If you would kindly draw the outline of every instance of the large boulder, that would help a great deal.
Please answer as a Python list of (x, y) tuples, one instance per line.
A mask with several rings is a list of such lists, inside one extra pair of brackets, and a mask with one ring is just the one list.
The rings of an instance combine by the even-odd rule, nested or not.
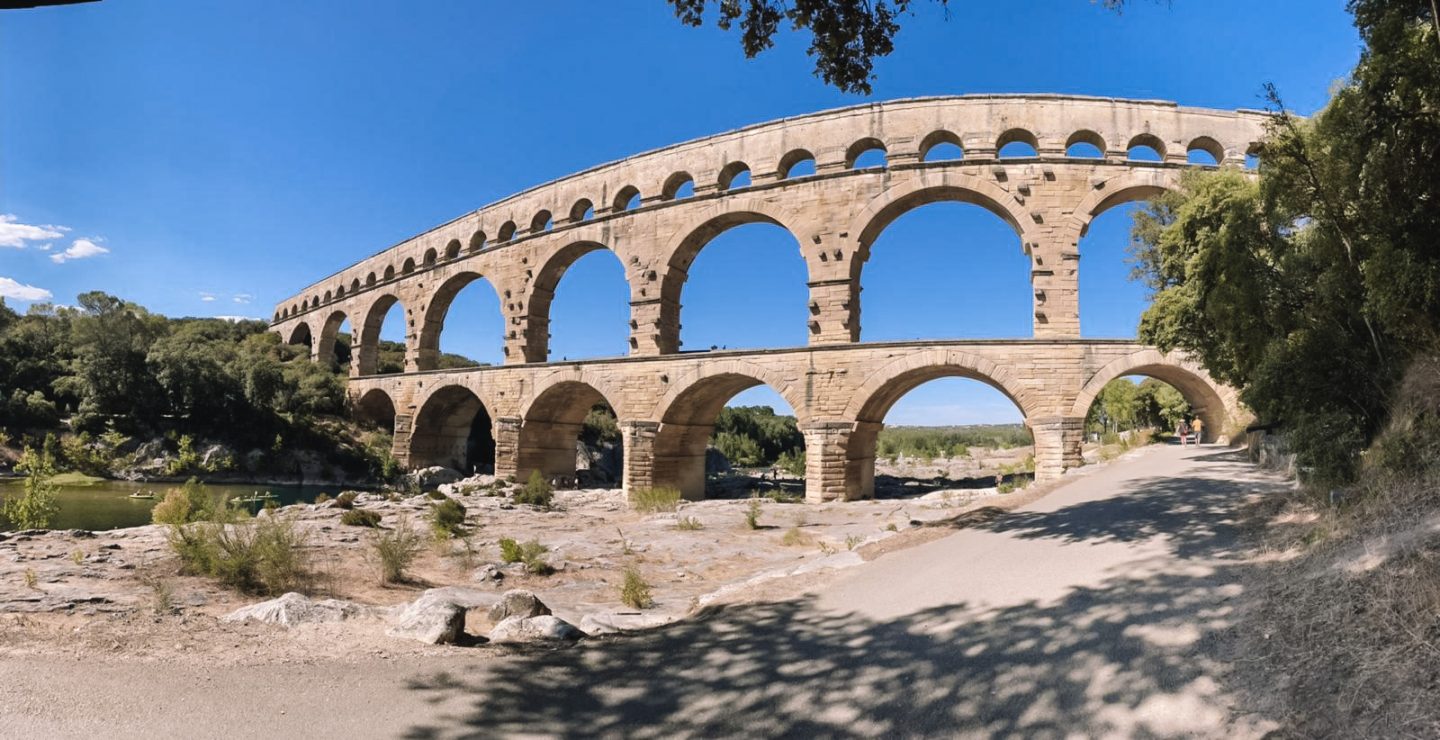
[(495, 594), (459, 587), (445, 587), (428, 590), (413, 602), (401, 608), (395, 616), (395, 625), (386, 633), (391, 636), (412, 639), (429, 644), (456, 644), (464, 633), (465, 617), (469, 609), (490, 607), (499, 599)]
[(333, 599), (312, 600), (302, 594), (291, 592), (271, 600), (240, 608), (223, 617), (221, 621), (236, 622), (252, 620), (278, 625), (288, 628), (307, 623), (338, 622), (366, 614), (369, 610), (357, 603)]
[(517, 589), (505, 592), (495, 604), (489, 608), (488, 616), (491, 622), (497, 624), (508, 618), (515, 617), (532, 617), (552, 614), (551, 610), (530, 591)]
[(502, 620), (491, 629), (488, 640), (493, 643), (521, 643), (547, 641), (573, 641), (585, 637), (584, 633), (569, 623), (552, 615), (542, 615), (529, 617), (513, 616)]
[(443, 484), (449, 484), (457, 482), (463, 479), (462, 473), (450, 468), (441, 466), (434, 466), (411, 471), (407, 477), (411, 483), (423, 489), (434, 489)]

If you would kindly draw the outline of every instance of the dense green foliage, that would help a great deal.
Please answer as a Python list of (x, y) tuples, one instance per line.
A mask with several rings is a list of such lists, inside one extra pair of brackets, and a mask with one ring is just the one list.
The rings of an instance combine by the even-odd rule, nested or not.
[(1258, 182), (1235, 170), (1190, 177), (1182, 193), (1159, 197), (1137, 221), (1134, 234), (1139, 269), (1155, 291), (1154, 303), (1141, 320), (1141, 338), (1164, 348), (1180, 347), (1197, 354), (1216, 377), (1243, 389), (1243, 399), (1266, 422), (1284, 423), (1300, 464), (1318, 480), (1343, 481), (1354, 476), (1361, 451), (1385, 424), (1398, 382), (1413, 359), (1435, 348), (1440, 312), (1440, 108), (1440, 49), (1430, 3), (1425, 0), (1354, 0), (1350, 5), (1366, 47), (1352, 77), (1314, 118), (1301, 120), (1284, 112), (1277, 92), (1270, 95), (1279, 112), (1263, 145)]
[(54, 465), (49, 453), (28, 448), (17, 466), (17, 470), (27, 475), (21, 493), (17, 496), (0, 496), (0, 520), (14, 529), (26, 529), (47, 528), (58, 510), (55, 498), (57, 488), (51, 480), (55, 472)]
[(977, 425), (938, 427), (914, 427), (904, 426), (888, 427), (880, 431), (877, 442), (877, 457), (893, 460), (901, 456), (928, 460), (953, 457), (965, 457), (971, 447), (1006, 449), (1033, 444), (1033, 440), (1028, 428), (1021, 424)]
[(1149, 377), (1137, 385), (1126, 378), (1117, 378), (1103, 388), (1088, 412), (1086, 422), (1087, 431), (1104, 433), (1146, 428), (1174, 430), (1181, 419), (1193, 419), (1193, 411), (1178, 390), (1167, 384)]
[(711, 443), (733, 465), (741, 467), (759, 467), (774, 464), (784, 453), (803, 454), (804, 440), (794, 417), (777, 415), (771, 407), (764, 406), (726, 407), (720, 412), (713, 429)]
[(269, 453), (262, 465), (274, 464), (286, 450), (305, 449), (321, 452), (331, 463), (358, 470), (383, 465), (370, 451), (347, 443), (342, 430), (315, 421), (342, 413), (345, 378), (338, 368), (310, 363), (306, 347), (284, 345), (262, 322), (213, 319), (168, 319), (103, 292), (80, 294), (75, 308), (36, 304), (22, 317), (0, 302), (0, 419), (10, 440), (45, 439), (65, 421), (74, 433), (53, 445), (55, 465), (96, 475), (108, 475), (110, 462), (148, 437), (166, 437), (166, 447), (177, 455), (166, 474), (181, 475), (234, 469), (234, 458), (202, 462), (197, 440), (220, 441), (238, 450), (253, 449)]

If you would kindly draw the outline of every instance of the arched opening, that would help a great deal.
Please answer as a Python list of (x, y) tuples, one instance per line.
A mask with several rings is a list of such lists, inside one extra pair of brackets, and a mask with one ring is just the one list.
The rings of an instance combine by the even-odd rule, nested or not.
[(851, 266), (862, 292), (855, 315), (862, 341), (887, 341), (945, 338), (1016, 338), (1033, 336), (1033, 311), (1030, 258), (1024, 253), (1017, 229), (1003, 214), (1003, 209), (978, 194), (962, 189), (935, 189), (918, 192), (889, 206), (861, 233), (861, 248)]
[(642, 200), (640, 192), (635, 186), (627, 185), (618, 192), (613, 202), (612, 210), (619, 212), (630, 211), (640, 207)]
[(364, 393), (352, 406), (352, 416), (362, 427), (381, 432), (388, 436), (393, 434), (396, 411), (394, 403), (389, 394), (378, 388), (372, 388)]
[(1225, 157), (1224, 147), (1212, 138), (1203, 136), (1197, 138), (1188, 145), (1187, 152), (1187, 162), (1192, 165), (1211, 166), (1219, 166)]
[(662, 283), (662, 298), (674, 315), (673, 324), (678, 335), (677, 349), (694, 350), (802, 346), (808, 342), (808, 273), (798, 240), (772, 218), (757, 213), (736, 213), (714, 219), (690, 235), (672, 257)]
[(846, 153), (845, 164), (847, 169), (883, 168), (887, 166), (887, 151), (883, 143), (879, 139), (871, 138), (866, 138), (852, 144)]
[(789, 179), (807, 176), (816, 174), (816, 164), (813, 154), (803, 149), (797, 149), (789, 152), (782, 157), (779, 164), (778, 173), (781, 179)]
[(351, 281), (350, 289), (350, 293), (358, 292), (361, 288), (361, 284), (358, 278)]
[(396, 275), (394, 265), (390, 265), (385, 268), (384, 275), (384, 279), (387, 281), (394, 279)]
[(662, 188), (662, 198), (667, 201), (692, 197), (694, 193), (694, 184), (692, 176), (685, 172), (676, 172), (667, 179)]
[(1105, 155), (1105, 144), (1103, 139), (1097, 132), (1082, 130), (1071, 135), (1066, 144), (1066, 156), (1071, 158), (1092, 159), (1103, 159)]
[(507, 243), (514, 239), (517, 231), (517, 227), (513, 221), (507, 221), (500, 226), (497, 237), (499, 243)]
[[(498, 293), (490, 282), (477, 272), (463, 272), (452, 277), (438, 287), (430, 299), (419, 332), (418, 370), (446, 369), (501, 364), (504, 358), (504, 322)], [(447, 325), (455, 327), (449, 334), (444, 331)]]
[(346, 292), (345, 286), (343, 284), (336, 287), (334, 295), (336, 300), (341, 299), (345, 296)]
[(369, 272), (366, 277), (365, 282), (366, 287), (372, 287), (376, 284), (377, 280), (376, 274), (373, 272)]
[(1134, 214), (1145, 206), (1141, 202), (1131, 200), (1106, 209), (1090, 221), (1079, 243), (1078, 295), (1081, 338), (1136, 338), (1140, 316), (1150, 304), (1146, 285), (1132, 277), (1130, 258), (1131, 231)]
[(304, 356), (309, 358), (312, 354), (312, 344), (313, 340), (312, 333), (308, 324), (303, 322), (297, 324), (292, 328), (288, 337), (285, 341), (286, 344), (303, 347), (305, 351)]
[(487, 244), (487, 235), (482, 231), (475, 231), (470, 238), (468, 247), (471, 252), (477, 252), (485, 248)]
[(415, 469), (436, 466), (448, 467), (464, 474), (493, 473), (496, 459), (495, 441), (491, 415), (476, 394), (463, 386), (447, 386), (431, 394), (416, 415), (410, 442), (409, 467)]
[(542, 233), (553, 229), (553, 218), (550, 210), (540, 210), (532, 219), (530, 226), (530, 233)]
[(628, 352), (630, 293), (623, 264), (614, 252), (597, 242), (576, 242), (559, 251), (538, 271), (530, 297), (528, 325), (530, 331), (545, 330), (548, 337), (548, 361), (564, 361), (587, 358), (624, 356)]
[(998, 157), (1003, 159), (1018, 158), (1033, 158), (1038, 157), (1038, 141), (1032, 132), (1019, 128), (1006, 131), (997, 139), (996, 148)]
[(734, 189), (747, 187), (751, 186), (751, 174), (748, 165), (742, 162), (730, 162), (721, 171), (717, 183), (719, 188), (722, 192)]
[(334, 311), (326, 319), (320, 333), (316, 355), (318, 361), (336, 368), (349, 366), (351, 353), (352, 330), (347, 315), (341, 311)]
[(1244, 166), (1246, 169), (1255, 170), (1259, 168), (1261, 164), (1262, 153), (1262, 146), (1258, 143), (1251, 143), (1246, 151)]
[(352, 346), (352, 352), (358, 352), (358, 375), (391, 374), (405, 372), (407, 327), (405, 307), (393, 296), (385, 295), (379, 297), (372, 305), (361, 326), (358, 347)]
[(623, 477), (623, 447), (615, 414), (607, 399), (591, 385), (577, 381), (565, 381), (545, 389), (524, 412), (518, 449), (517, 474), (522, 481), (537, 469), (546, 479), (573, 487), (616, 487)]
[(413, 258), (407, 258), (402, 265), (402, 274), (409, 274), (413, 273), (416, 267), (416, 264)]
[(698, 380), (676, 396), (663, 413), (662, 422), (654, 441), (653, 479), (656, 487), (674, 487), (687, 499), (748, 496), (756, 488), (774, 488), (798, 498), (804, 490), (805, 446), (794, 411), (773, 388), (762, 386), (762, 381), (744, 374), (725, 373)]
[[(1229, 418), (1225, 399), (1210, 379), (1196, 370), (1172, 363), (1153, 349), (1116, 362), (1096, 373), (1080, 392), (1071, 413), (1077, 415), (1085, 413), (1088, 421), (1093, 413), (1099, 416), (1118, 416), (1120, 421), (1110, 429), (1123, 428), (1134, 424), (1125, 409), (1145, 381), (1135, 382), (1140, 378), (1151, 378), (1178, 392), (1184, 404), (1176, 404), (1171, 396), (1170, 416), (1161, 416), (1169, 422), (1175, 413), (1184, 412), (1188, 423), (1193, 425), (1196, 418), (1201, 420), (1201, 442), (1214, 442), (1224, 435)], [(1095, 412), (1094, 405), (1098, 402), (1103, 406), (1109, 401), (1110, 411)], [(1173, 432), (1175, 427), (1169, 426), (1161, 431)]]
[(428, 248), (423, 255), (423, 265), (427, 268), (433, 267), (436, 263), (438, 257), (437, 252), (434, 248)]
[(588, 199), (582, 198), (577, 200), (570, 210), (569, 221), (577, 223), (587, 221), (594, 217), (594, 208), (593, 203)]
[(462, 247), (460, 241), (457, 239), (452, 239), (447, 243), (444, 254), (445, 260), (453, 260), (459, 257), (461, 252)]
[(922, 141), (919, 151), (921, 162), (931, 162), (949, 160), (963, 160), (964, 154), (961, 140), (958, 135), (946, 130), (938, 130), (926, 136)]
[(1142, 134), (1133, 138), (1129, 144), (1127, 157), (1129, 161), (1144, 162), (1164, 162), (1165, 144), (1157, 137), (1151, 134)]
[(1132, 375), (1115, 379), (1106, 384), (1091, 403), (1085, 422), (1086, 452), (1096, 456), (1100, 447), (1115, 445), (1125, 448), (1153, 441), (1179, 442), (1175, 434), (1183, 421), (1188, 427), (1196, 417), (1194, 409), (1182, 393), (1170, 384), (1155, 378)]
[(963, 504), (980, 495), (988, 495), (1025, 486), (1034, 476), (1034, 443), (1020, 404), (1000, 384), (967, 366), (943, 364), (904, 371), (878, 387), (863, 403), (847, 445), (847, 498), (938, 496)]

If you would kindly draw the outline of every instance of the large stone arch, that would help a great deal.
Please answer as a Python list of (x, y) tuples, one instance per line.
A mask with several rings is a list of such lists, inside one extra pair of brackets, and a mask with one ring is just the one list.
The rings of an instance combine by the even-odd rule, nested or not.
[(706, 449), (715, 420), (726, 403), (741, 391), (760, 385), (767, 385), (781, 395), (792, 407), (801, 426), (807, 422), (808, 408), (793, 386), (777, 375), (753, 364), (739, 360), (726, 360), (709, 365), (678, 380), (656, 406), (655, 416), (660, 422), (653, 440), (651, 483), (658, 487), (672, 487), (680, 491), (683, 497), (694, 500), (704, 498)]
[[(417, 331), (416, 369), (422, 371), (437, 369), (440, 355), (440, 341), (452, 303), (461, 290), (478, 281), (482, 281), (491, 288), (499, 304), (503, 307), (504, 300), (499, 288), (490, 278), (478, 271), (466, 270), (455, 274), (441, 282), (434, 288), (425, 304), (425, 311)], [(500, 322), (504, 325), (503, 308)]]
[(1165, 354), (1156, 349), (1146, 349), (1113, 360), (1092, 375), (1078, 391), (1070, 410), (1070, 417), (1083, 419), (1097, 396), (1107, 383), (1124, 376), (1139, 375), (1155, 378), (1176, 388), (1204, 422), (1204, 441), (1215, 441), (1224, 434), (1228, 424), (1240, 411), (1237, 395), (1234, 390), (1217, 382), (1200, 366), (1178, 353)]
[(548, 360), (550, 333), (550, 310), (558, 286), (565, 273), (581, 258), (593, 252), (604, 252), (611, 255), (621, 267), (626, 281), (627, 295), (633, 295), (633, 288), (619, 255), (603, 243), (590, 239), (579, 239), (566, 242), (539, 260), (539, 268), (535, 271), (524, 309), (526, 336), (524, 346), (525, 362), (544, 362)]
[[(344, 310), (337, 309), (330, 312), (323, 322), (322, 327), (316, 339), (316, 344), (312, 355), (316, 361), (327, 365), (335, 362), (335, 346), (338, 338), (339, 330), (348, 317)], [(354, 322), (352, 321), (352, 332), (354, 328)]]
[(844, 442), (845, 462), (845, 499), (874, 497), (874, 474), (877, 439), (887, 413), (900, 398), (924, 383), (946, 377), (959, 377), (980, 381), (998, 390), (1015, 404), (1027, 421), (1039, 410), (1031, 392), (1013, 376), (1009, 369), (977, 355), (955, 350), (936, 349), (904, 355), (873, 372), (853, 393), (842, 417), (854, 424)]
[(397, 408), (392, 395), (383, 389), (377, 387), (366, 390), (352, 399), (350, 410), (352, 418), (361, 424), (383, 429), (388, 433), (393, 432)]
[(393, 306), (400, 304), (406, 326), (405, 330), (407, 351), (411, 334), (409, 323), (409, 311), (395, 294), (387, 292), (376, 295), (363, 313), (363, 319), (357, 327), (352, 318), (352, 326), (358, 335), (358, 341), (352, 341), (352, 352), (353, 374), (359, 376), (375, 375), (378, 370), (380, 333), (386, 316)]
[(616, 402), (620, 397), (608, 384), (577, 370), (577, 372), (554, 374), (535, 386), (522, 406), (517, 456), (517, 475), (523, 479), (537, 469), (545, 477), (577, 475), (577, 442), (588, 412), (598, 404), (605, 404), (618, 413)]
[[(473, 388), (459, 383), (434, 386), (417, 401), (407, 456), (409, 467), (415, 469), (439, 465), (467, 473), (493, 466), (497, 458), (494, 405), (485, 401)], [(482, 434), (478, 427), (486, 427)]]
[(298, 321), (290, 327), (289, 332), (283, 335), (285, 344), (295, 345), (299, 345), (303, 344), (311, 348), (311, 353), (313, 357), (313, 353), (314, 332), (312, 331), (308, 321)]
[(920, 207), (939, 202), (957, 202), (977, 205), (995, 215), (1015, 230), (1022, 249), (1028, 253), (1034, 238), (1026, 224), (1030, 217), (1013, 195), (989, 180), (943, 168), (918, 171), (915, 176), (892, 186), (870, 200), (859, 214), (850, 221), (848, 233), (856, 243), (848, 268), (848, 292), (843, 303), (847, 308), (845, 321), (850, 341), (860, 341), (863, 303), (861, 299), (863, 268), (870, 258), (872, 245), (882, 232), (901, 216)]
[(637, 294), (633, 290), (648, 290), (632, 284), (632, 317), (643, 305), (658, 304), (659, 308), (655, 322), (656, 342), (661, 354), (675, 353), (680, 350), (681, 295), (689, 274), (688, 270), (702, 249), (723, 233), (737, 227), (754, 223), (770, 224), (785, 229), (795, 241), (800, 259), (806, 259), (799, 235), (787, 222), (791, 220), (789, 216), (755, 198), (726, 199), (731, 210), (682, 226), (659, 255), (663, 272), (659, 277), (659, 295)]
[(1102, 181), (1091, 188), (1076, 206), (1064, 226), (1062, 237), (1064, 243), (1078, 245), (1094, 219), (1109, 209), (1127, 203), (1150, 198), (1166, 191), (1179, 190), (1183, 171), (1172, 168), (1152, 167), (1126, 167), (1118, 174)]

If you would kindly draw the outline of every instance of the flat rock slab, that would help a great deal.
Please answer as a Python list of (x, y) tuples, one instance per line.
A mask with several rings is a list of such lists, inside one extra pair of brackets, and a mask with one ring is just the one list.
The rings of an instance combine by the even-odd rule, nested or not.
[(291, 592), (271, 600), (240, 608), (223, 617), (221, 621), (238, 622), (250, 620), (279, 625), (288, 628), (309, 623), (337, 622), (372, 613), (369, 608), (351, 602), (333, 599), (312, 600), (302, 594)]

